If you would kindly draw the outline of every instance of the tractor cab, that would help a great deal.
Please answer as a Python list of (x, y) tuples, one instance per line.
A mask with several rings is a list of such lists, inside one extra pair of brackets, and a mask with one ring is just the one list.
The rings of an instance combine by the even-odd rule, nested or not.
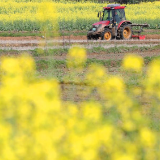
[(115, 23), (119, 24), (120, 22), (126, 20), (125, 14), (124, 10), (125, 6), (121, 6), (118, 4), (112, 4), (110, 5), (106, 6), (108, 7), (104, 7), (104, 11), (103, 12), (102, 17), (100, 17), (100, 21), (107, 21), (105, 20), (109, 21), (114, 24)]

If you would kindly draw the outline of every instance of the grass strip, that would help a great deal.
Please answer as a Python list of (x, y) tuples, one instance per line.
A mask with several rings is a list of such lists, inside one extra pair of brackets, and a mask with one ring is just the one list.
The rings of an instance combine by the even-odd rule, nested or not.
[[(50, 66), (54, 67), (55, 68), (67, 67), (66, 62), (68, 61), (64, 60), (45, 60), (39, 59), (41, 60), (37, 60), (35, 61), (37, 68), (37, 70), (45, 70), (49, 68), (50, 68)], [(85, 65), (85, 67), (87, 67), (92, 64), (98, 64), (102, 65), (106, 67), (120, 67), (122, 62), (122, 60), (103, 60), (91, 59), (87, 59), (87, 61)], [(160, 56), (154, 56), (152, 57), (145, 57), (144, 60), (145, 65), (146, 65), (152, 61), (154, 59), (160, 59)]]
[[(154, 46), (145, 46), (139, 47), (135, 46), (131, 47), (126, 47), (122, 46), (118, 47), (117, 46), (113, 47), (107, 49), (103, 47), (94, 47), (91, 49), (86, 49), (87, 53), (91, 54), (92, 53), (96, 53), (100, 54), (104, 53), (105, 54), (109, 54), (114, 53), (114, 54), (130, 52), (138, 52), (153, 51), (158, 50), (160, 49), (160, 45), (156, 45)], [(69, 49), (65, 48), (52, 49), (44, 50), (40, 48), (35, 48), (37, 49), (25, 51), (11, 50), (4, 50), (0, 49), (0, 55), (11, 54), (21, 54), (28, 52), (28, 53), (32, 54), (33, 57), (50, 56), (66, 54), (68, 53)]]
[[(2, 32), (1, 30), (0, 35), (0, 37), (23, 37), (32, 36), (36, 36), (41, 37), (46, 35), (45, 33), (38, 31), (33, 32), (25, 31), (18, 31), (20, 32), (14, 31), (4, 31)], [(87, 31), (80, 31), (74, 30), (76, 31), (59, 31), (58, 36), (72, 36), (70, 35), (75, 36), (82, 36), (87, 35)], [(51, 38), (55, 37), (56, 34), (57, 36), (57, 33), (54, 34), (53, 32), (47, 32), (47, 36), (49, 37), (53, 37)]]
[[(137, 52), (152, 51), (160, 49), (160, 45), (155, 45), (157, 46), (144, 46), (140, 47), (136, 46), (130, 47), (126, 47), (122, 46), (118, 47), (112, 47), (107, 49), (103, 47), (94, 47), (91, 49), (86, 49), (87, 53), (107, 53), (105, 54), (114, 53), (120, 53), (133, 52)], [(56, 55), (67, 54), (69, 50), (70, 49), (60, 49), (62, 48), (56, 49), (48, 49), (47, 51), (39, 48), (36, 49), (32, 51), (31, 51), (33, 55), (33, 56), (37, 56), (52, 55)]]

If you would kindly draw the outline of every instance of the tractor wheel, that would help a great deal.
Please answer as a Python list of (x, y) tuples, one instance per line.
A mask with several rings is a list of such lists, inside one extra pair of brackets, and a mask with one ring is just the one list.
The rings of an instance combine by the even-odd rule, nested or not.
[(103, 31), (105, 32), (102, 33), (102, 35), (101, 39), (104, 40), (108, 41), (112, 39), (112, 34), (111, 30), (107, 29)]
[(93, 38), (91, 36), (87, 36), (87, 40), (91, 40)]
[(131, 38), (132, 34), (131, 26), (130, 25), (126, 25), (124, 26), (123, 26), (120, 32), (121, 39), (127, 40)]
[(97, 40), (99, 38), (97, 36), (93, 35), (91, 36), (87, 36), (87, 40)]

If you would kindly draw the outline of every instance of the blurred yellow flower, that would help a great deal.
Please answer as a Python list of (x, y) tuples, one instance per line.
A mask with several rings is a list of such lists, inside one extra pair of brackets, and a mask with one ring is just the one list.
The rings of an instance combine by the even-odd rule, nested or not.
[(142, 141), (144, 145), (149, 146), (149, 147), (154, 146), (154, 145), (156, 141), (156, 139), (154, 133), (147, 128), (142, 128), (140, 131), (140, 135), (141, 141)]
[(113, 76), (109, 77), (106, 81), (103, 86), (106, 91), (106, 93), (113, 92), (118, 93), (119, 92), (123, 92), (125, 89), (125, 85), (122, 78), (117, 76)]
[(70, 68), (79, 68), (83, 67), (83, 66), (85, 63), (87, 59), (87, 57), (85, 49), (77, 46), (73, 47), (69, 50), (69, 52), (67, 56), (67, 66)]
[[(143, 105), (140, 107), (141, 102), (140, 97), (142, 88), (142, 93), (146, 95), (143, 84), (139, 84), (138, 88), (133, 92), (133, 88), (127, 87), (124, 80), (118, 76), (109, 76), (106, 72), (106, 68), (98, 65), (93, 65), (88, 68), (88, 72), (85, 78), (89, 86), (82, 87), (82, 90), (86, 91), (85, 88), (93, 86), (94, 92), (99, 99), (84, 100), (82, 103), (74, 102), (69, 102), (61, 100), (60, 93), (60, 86), (56, 80), (36, 79), (34, 72), (34, 60), (30, 57), (19, 57), (15, 58), (7, 58), (3, 59), (0, 67), (2, 78), (0, 88), (0, 155), (2, 160), (28, 160), (28, 154), (30, 159), (45, 160), (70, 160), (74, 159), (85, 160), (95, 160), (99, 159), (104, 160), (129, 160), (142, 159), (149, 160), (153, 158), (158, 160), (160, 156), (158, 148), (159, 146), (159, 132), (155, 133), (155, 129), (150, 129), (150, 116), (144, 116), (141, 112)], [(72, 48), (70, 53), (72, 60), (77, 59), (81, 53), (83, 53), (81, 59), (78, 63), (84, 65), (86, 58), (84, 49)], [(156, 67), (152, 64), (147, 76), (156, 77), (149, 72), (153, 70), (158, 74), (159, 63), (157, 61)], [(159, 106), (159, 101), (153, 104), (156, 110)], [(151, 98), (147, 100), (151, 103)], [(73, 94), (76, 92), (73, 89)]]
[(86, 103), (82, 104), (83, 106), (82, 110), (83, 112), (84, 117), (87, 119), (89, 119), (93, 122), (98, 121), (101, 117), (101, 106), (97, 103), (98, 104), (94, 103), (87, 103), (85, 104)]
[(159, 92), (160, 86), (160, 60), (158, 59), (154, 60), (149, 64), (149, 66), (147, 72), (147, 78), (145, 80), (144, 86), (145, 86), (148, 92), (153, 93), (159, 95), (160, 98), (160, 90)]
[[(135, 130), (136, 127), (133, 121), (129, 120), (128, 120), (124, 122), (123, 125), (124, 130), (128, 131), (132, 131)], [(126, 114), (127, 114), (127, 113), (126, 112)]]
[(131, 155), (129, 155), (125, 154), (127, 155), (123, 154), (125, 155), (120, 155), (113, 159), (114, 160), (135, 160), (135, 158)]
[(105, 81), (107, 76), (107, 72), (105, 71), (107, 71), (105, 67), (101, 65), (95, 64), (91, 64), (88, 68), (88, 70), (86, 76), (86, 81), (88, 81), (91, 85), (96, 86), (101, 84)]
[(143, 64), (144, 64), (143, 59), (142, 57), (134, 54), (129, 54), (125, 56), (122, 62), (122, 67), (127, 70), (140, 71), (142, 70)]

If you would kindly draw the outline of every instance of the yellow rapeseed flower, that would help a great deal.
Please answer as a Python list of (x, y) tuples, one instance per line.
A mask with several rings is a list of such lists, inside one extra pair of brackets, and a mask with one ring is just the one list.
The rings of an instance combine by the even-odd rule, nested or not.
[(70, 68), (79, 68), (83, 67), (84, 63), (85, 64), (87, 57), (85, 49), (77, 46), (73, 47), (69, 50), (69, 52), (67, 56), (67, 66)]
[(123, 92), (125, 89), (125, 85), (122, 78), (117, 76), (112, 76), (110, 77), (109, 77), (102, 87), (104, 87), (104, 88), (106, 91), (106, 93), (113, 92), (117, 93), (118, 92)]
[(147, 128), (142, 128), (140, 131), (140, 138), (143, 144), (150, 147), (153, 146), (154, 146), (154, 145), (156, 141), (156, 139), (154, 133)]
[(143, 63), (143, 58), (137, 55), (133, 54), (128, 54), (128, 55), (124, 57), (122, 64), (122, 67), (127, 70), (140, 71), (142, 70), (143, 65), (144, 61)]
[(106, 80), (107, 74), (105, 67), (100, 65), (95, 64), (91, 64), (88, 68), (88, 70), (86, 76), (86, 81), (88, 81), (91, 85), (95, 86), (100, 85)]
[(147, 72), (147, 77), (145, 81), (144, 86), (145, 86), (147, 91), (153, 94), (153, 93), (159, 96), (160, 98), (160, 90), (159, 92), (160, 86), (160, 71), (159, 73), (160, 69), (160, 60), (158, 59), (154, 60), (149, 64), (149, 66)]

